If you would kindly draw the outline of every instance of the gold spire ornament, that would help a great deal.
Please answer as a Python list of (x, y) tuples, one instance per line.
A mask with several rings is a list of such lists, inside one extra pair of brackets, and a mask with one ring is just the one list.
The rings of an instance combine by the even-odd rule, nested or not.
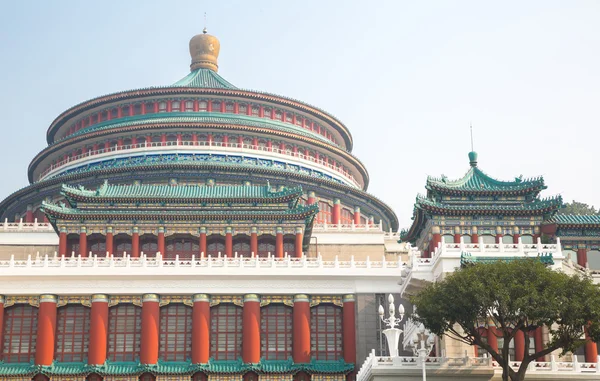
[(207, 28), (205, 27), (202, 34), (196, 35), (190, 40), (189, 47), (190, 54), (192, 61), (190, 67), (191, 71), (194, 71), (198, 69), (208, 69), (218, 72), (218, 57), (220, 49), (220, 41), (214, 36), (207, 34)]

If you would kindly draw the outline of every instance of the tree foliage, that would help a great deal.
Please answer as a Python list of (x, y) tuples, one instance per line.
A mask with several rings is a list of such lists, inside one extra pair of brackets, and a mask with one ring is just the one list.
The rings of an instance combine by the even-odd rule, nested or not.
[(596, 210), (594, 206), (590, 206), (590, 205), (573, 200), (571, 203), (566, 203), (564, 207), (559, 210), (559, 214), (567, 214), (588, 215), (596, 215), (600, 214), (600, 210)]
[[(503, 369), (503, 380), (523, 380), (529, 363), (558, 349), (562, 349), (562, 353), (571, 352), (586, 343), (581, 337), (585, 325), (590, 340), (600, 341), (600, 287), (586, 277), (576, 275), (570, 276), (547, 267), (535, 258), (491, 263), (478, 263), (458, 270), (439, 282), (430, 284), (409, 300), (415, 305), (418, 316), (413, 317), (438, 336), (445, 335), (471, 345), (477, 345), (487, 351)], [(525, 340), (525, 353), (520, 368), (516, 371), (509, 366), (509, 344), (519, 330), (526, 336), (543, 325), (549, 328), (551, 341), (535, 353), (529, 355), (529, 340)], [(496, 351), (483, 339), (481, 327), (496, 326), (496, 336), (504, 338), (504, 345)]]

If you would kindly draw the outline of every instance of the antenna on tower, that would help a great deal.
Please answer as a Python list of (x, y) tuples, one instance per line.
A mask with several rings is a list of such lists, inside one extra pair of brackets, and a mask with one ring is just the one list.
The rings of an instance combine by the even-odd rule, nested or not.
[(472, 123), (470, 123), (470, 130), (471, 146), (471, 151), (474, 151), (473, 136), (473, 132)]

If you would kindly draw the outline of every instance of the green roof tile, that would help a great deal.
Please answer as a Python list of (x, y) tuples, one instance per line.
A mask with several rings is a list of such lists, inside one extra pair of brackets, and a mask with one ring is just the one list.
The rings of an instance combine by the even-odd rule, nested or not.
[(427, 189), (453, 190), (473, 192), (508, 191), (516, 191), (530, 189), (534, 189), (538, 190), (545, 189), (544, 181), (542, 177), (531, 179), (522, 180), (518, 177), (513, 181), (501, 181), (492, 178), (476, 167), (472, 167), (461, 179), (455, 180), (449, 180), (444, 177), (438, 178), (428, 177), (427, 182)]
[(562, 205), (562, 197), (560, 196), (542, 199), (536, 199), (530, 202), (527, 202), (515, 204), (492, 204), (486, 203), (484, 204), (473, 202), (473, 204), (451, 204), (439, 202), (423, 196), (419, 194), (416, 199), (415, 208), (420, 209), (430, 209), (432, 208), (450, 211), (463, 212), (496, 211), (500, 213), (503, 212), (522, 212), (542, 210), (544, 209), (551, 208), (558, 210)]
[[(464, 266), (477, 263), (482, 263), (486, 264), (493, 263), (500, 261), (510, 261), (527, 259), (523, 257), (506, 257), (484, 256), (473, 256), (469, 253), (461, 253), (461, 266), (465, 267)], [(536, 257), (544, 264), (549, 265), (553, 265), (554, 263), (553, 257), (551, 253), (543, 253)]]
[(204, 69), (200, 68), (193, 71), (183, 78), (172, 85), (174, 87), (184, 87), (207, 88), (215, 88), (236, 89), (238, 88), (227, 81), (216, 72), (209, 69)]
[(561, 224), (586, 225), (600, 225), (600, 215), (585, 215), (563, 214), (557, 214), (550, 220), (547, 222)]
[(82, 186), (76, 187), (64, 184), (60, 192), (67, 197), (71, 197), (78, 200), (87, 199), (127, 199), (131, 200), (146, 199), (154, 199), (159, 201), (199, 199), (208, 201), (237, 200), (255, 200), (260, 201), (279, 200), (283, 202), (302, 196), (302, 186), (286, 188), (280, 191), (273, 191), (270, 186), (234, 185), (211, 186), (205, 185), (153, 185), (149, 184), (135, 185), (113, 185), (106, 182), (95, 190), (86, 189)]

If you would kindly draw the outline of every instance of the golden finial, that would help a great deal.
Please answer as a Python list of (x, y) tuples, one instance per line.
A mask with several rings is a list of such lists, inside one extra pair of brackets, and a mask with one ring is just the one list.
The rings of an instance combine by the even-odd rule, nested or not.
[(205, 16), (205, 26), (202, 33), (193, 37), (190, 41), (189, 48), (192, 61), (190, 67), (192, 71), (199, 69), (208, 69), (218, 72), (218, 66), (217, 61), (220, 49), (220, 43), (217, 38), (207, 33), (206, 22), (206, 14)]

